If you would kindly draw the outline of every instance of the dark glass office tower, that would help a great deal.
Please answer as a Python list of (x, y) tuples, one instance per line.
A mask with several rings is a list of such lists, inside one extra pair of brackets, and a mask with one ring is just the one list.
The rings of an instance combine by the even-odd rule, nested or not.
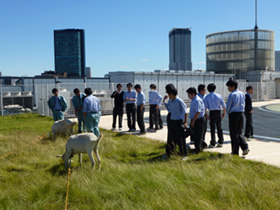
[(191, 32), (189, 28), (173, 28), (169, 33), (169, 70), (176, 70), (176, 71), (180, 70), (187, 71), (191, 71), (192, 69), (191, 54)]
[(85, 77), (85, 45), (84, 30), (78, 29), (66, 29), (64, 30), (54, 30), (54, 38), (55, 60), (55, 71), (58, 73), (62, 73), (66, 72), (68, 76)]

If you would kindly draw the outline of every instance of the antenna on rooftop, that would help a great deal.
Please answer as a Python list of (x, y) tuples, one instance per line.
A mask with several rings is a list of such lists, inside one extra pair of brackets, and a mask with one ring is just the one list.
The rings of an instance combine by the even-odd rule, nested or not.
[(258, 28), (257, 23), (257, 0), (255, 0), (255, 30), (259, 29)]

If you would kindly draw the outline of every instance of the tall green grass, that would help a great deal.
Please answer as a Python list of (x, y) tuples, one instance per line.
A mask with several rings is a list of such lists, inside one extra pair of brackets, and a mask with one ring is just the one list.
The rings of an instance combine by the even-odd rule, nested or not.
[[(123, 135), (109, 131), (101, 130), (104, 136), (100, 144), (99, 152), (102, 160), (102, 170), (92, 169), (88, 156), (84, 155), (82, 168), (78, 163), (78, 156), (73, 156), (72, 171), (70, 182), (69, 201), (68, 208), (73, 209), (280, 209), (280, 169), (266, 164), (244, 160), (238, 157), (216, 153), (203, 153), (196, 155), (190, 155), (188, 161), (181, 161), (180, 157), (176, 155), (166, 161), (162, 161), (160, 157), (164, 154), (164, 144), (144, 138), (131, 135)], [(0, 161), (0, 209), (64, 209), (67, 180), (67, 174), (64, 170), (64, 163), (55, 156), (63, 153), (67, 137), (60, 137), (53, 141), (47, 138), (30, 145), (31, 141), (50, 130), (52, 119), (35, 115), (21, 115), (17, 116), (0, 118), (0, 157), (14, 148), (25, 148), (1, 160)]]

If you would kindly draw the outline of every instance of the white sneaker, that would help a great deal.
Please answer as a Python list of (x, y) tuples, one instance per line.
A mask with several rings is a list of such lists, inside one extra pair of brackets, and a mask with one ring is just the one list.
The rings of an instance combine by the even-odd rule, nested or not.
[(250, 151), (251, 150), (247, 149), (245, 150), (244, 150), (242, 154), (243, 156), (247, 155)]
[(215, 148), (215, 146), (211, 144), (207, 147), (210, 148)]
[(116, 128), (111, 128), (111, 130), (116, 130)]
[(119, 131), (122, 131), (122, 128), (119, 128)]

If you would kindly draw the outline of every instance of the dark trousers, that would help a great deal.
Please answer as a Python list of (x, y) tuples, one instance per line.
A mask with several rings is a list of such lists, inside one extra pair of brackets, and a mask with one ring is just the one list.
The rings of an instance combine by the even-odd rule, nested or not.
[(238, 155), (239, 153), (239, 148), (240, 146), (243, 151), (247, 149), (248, 149), (248, 145), (243, 135), (242, 136), (243, 122), (243, 117), (242, 112), (233, 112), (229, 114), (229, 126), (230, 134), (232, 149), (232, 154)]
[(160, 107), (158, 110), (158, 117), (159, 127), (162, 128), (163, 128), (163, 122), (161, 116)]
[[(176, 145), (178, 145), (180, 153), (183, 156), (187, 156), (187, 149), (185, 139), (183, 136), (183, 130), (182, 126), (183, 124), (183, 120), (171, 120), (170, 118), (170, 128), (168, 132), (169, 138), (169, 140), (167, 147), (166, 146), (167, 151), (166, 151), (168, 156), (174, 152), (175, 146)], [(168, 147), (170, 145), (172, 146)]]
[(210, 112), (210, 122), (211, 138), (211, 142), (210, 140), (211, 145), (215, 146), (216, 145), (215, 128), (216, 127), (217, 127), (217, 131), (218, 139), (219, 144), (223, 144), (224, 143), (223, 132), (221, 125), (222, 118), (220, 110), (213, 110), (211, 111)]
[[(203, 149), (207, 147), (207, 143), (205, 141), (205, 137), (207, 129), (207, 121), (206, 117), (202, 117), (204, 118), (204, 124), (203, 128), (202, 139), (201, 148)], [(193, 133), (190, 138), (192, 142), (193, 140), (195, 143), (195, 133)]]
[(112, 128), (116, 128), (116, 121), (118, 115), (118, 117), (119, 128), (122, 128), (123, 110), (123, 107), (114, 107), (113, 112), (113, 121)]
[(167, 116), (167, 131), (168, 129), (167, 138), (166, 153), (169, 157), (170, 155), (174, 150), (175, 146), (175, 141), (174, 143), (171, 137), (171, 126), (170, 121), (171, 113), (169, 112)]
[[(205, 142), (205, 137), (207, 129), (207, 125), (208, 119), (207, 121), (206, 117), (204, 117), (205, 121), (204, 119), (204, 125), (203, 138), (203, 142)], [(206, 144), (206, 146), (207, 146), (207, 145)]]
[(134, 104), (126, 104), (126, 107), (127, 121), (129, 129), (136, 129), (135, 125), (136, 111), (136, 105)]
[(194, 125), (193, 132), (194, 132), (192, 136), (194, 141), (195, 147), (196, 154), (197, 153), (198, 153), (202, 150), (203, 146), (203, 137), (205, 122), (205, 117), (202, 117), (196, 120)]
[(145, 108), (143, 107), (142, 111), (140, 108), (142, 106), (138, 106), (137, 109), (137, 122), (140, 129), (140, 132), (143, 133), (145, 132), (144, 115)]
[(149, 116), (149, 120), (150, 124), (149, 128), (152, 129), (153, 129), (153, 128), (155, 124), (155, 129), (158, 129), (159, 125), (158, 127), (159, 123), (159, 115), (158, 117), (159, 113), (157, 108), (156, 110), (156, 106), (158, 105), (153, 105), (155, 104), (151, 105), (150, 104)]
[(253, 125), (252, 114), (247, 112), (243, 113), (245, 114), (246, 120), (245, 132), (244, 136), (248, 138), (251, 136), (253, 136)]

